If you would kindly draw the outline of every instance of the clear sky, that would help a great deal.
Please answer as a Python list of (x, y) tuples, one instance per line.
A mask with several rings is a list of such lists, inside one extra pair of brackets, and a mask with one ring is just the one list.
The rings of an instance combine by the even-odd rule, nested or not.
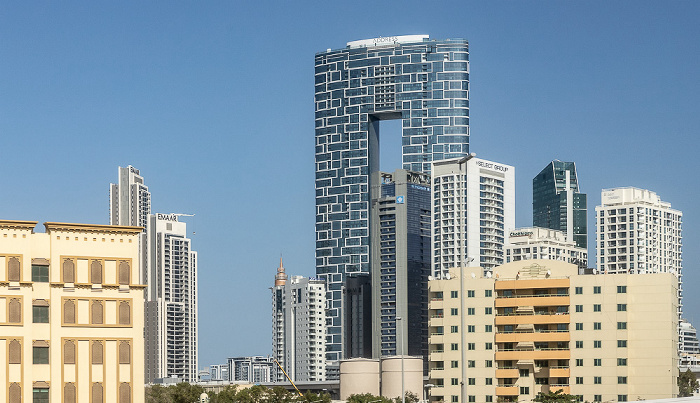
[[(602, 188), (633, 186), (651, 189), (684, 213), (684, 280), (686, 316), (700, 322), (698, 258), (700, 237), (698, 131), (700, 123), (700, 2), (694, 1), (537, 1), (440, 2), (442, 1), (298, 1), (146, 2), (2, 1), (0, 9), (0, 219), (108, 223), (108, 184), (117, 180), (117, 167), (130, 164), (140, 169), (152, 193), (153, 212), (196, 213), (188, 220), (199, 259), (200, 367), (225, 361), (229, 356), (271, 353), (271, 296), (269, 291), (281, 253), (289, 274), (314, 275), (314, 152), (313, 65), (315, 52), (344, 47), (347, 41), (392, 35), (427, 34), (434, 38), (467, 38), (470, 43), (471, 79), (471, 150), (480, 157), (516, 166), (517, 226), (531, 226), (531, 179), (552, 159), (576, 161), (581, 189), (589, 195), (590, 245), (594, 240), (592, 221)], [(382, 161), (382, 167), (399, 168), (397, 149)]]

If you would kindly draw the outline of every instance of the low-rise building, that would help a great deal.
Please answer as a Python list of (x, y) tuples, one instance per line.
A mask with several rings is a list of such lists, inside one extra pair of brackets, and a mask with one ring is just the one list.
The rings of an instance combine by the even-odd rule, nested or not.
[(669, 272), (644, 275), (579, 275), (576, 265), (554, 260), (529, 260), (513, 262), (494, 268), (493, 276), (480, 276), (481, 268), (453, 269), (449, 276), (430, 281), (430, 367), (431, 401), (439, 402), (507, 402), (532, 401), (538, 393), (560, 390), (590, 402), (669, 398), (677, 396), (678, 359), (677, 350), (677, 278)]
[(50, 401), (68, 403), (83, 401), (117, 403), (138, 401), (144, 397), (144, 300), (139, 267), (138, 242), (142, 229), (138, 227), (45, 222), (46, 233), (34, 233), (37, 222), (1, 220), (0, 225), (0, 354), (1, 358), (0, 393), (3, 401), (14, 403), (34, 401)]
[(510, 231), (506, 248), (506, 263), (524, 260), (540, 259), (549, 260), (558, 260), (577, 265), (579, 269), (579, 273), (583, 274), (583, 270), (587, 268), (588, 261), (587, 252), (585, 248), (578, 247), (573, 240), (567, 240), (564, 232), (552, 229), (535, 227), (517, 229)]

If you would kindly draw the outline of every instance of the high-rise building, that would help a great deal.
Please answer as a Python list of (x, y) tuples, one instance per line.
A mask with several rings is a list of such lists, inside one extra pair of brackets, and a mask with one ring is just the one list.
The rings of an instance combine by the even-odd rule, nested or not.
[(692, 354), (700, 354), (700, 344), (697, 337), (697, 332), (693, 325), (689, 321), (682, 319), (679, 325), (680, 331), (680, 339), (679, 339), (681, 346), (679, 350), (680, 353), (685, 355)]
[(343, 294), (343, 332), (344, 350), (347, 358), (372, 358), (372, 305), (371, 278), (369, 273), (355, 273), (347, 276), (342, 290)]
[(551, 229), (536, 227), (531, 228), (521, 228), (510, 231), (506, 248), (506, 262), (535, 259), (554, 260), (558, 260), (563, 261), (577, 265), (581, 275), (588, 267), (587, 249), (576, 246), (574, 242), (567, 240), (565, 234), (561, 231)]
[(430, 272), (430, 232), (431, 210), (430, 175), (399, 169), (392, 174), (380, 172), (375, 173), (371, 193), (371, 264), (373, 318), (372, 323), (374, 337), (372, 349), (375, 358), (405, 354), (423, 357), (427, 363), (427, 283)]
[(157, 379), (175, 377), (187, 382), (197, 382), (198, 367), (197, 254), (191, 247), (191, 241), (187, 236), (186, 223), (178, 221), (178, 214), (153, 214), (148, 216), (147, 229), (148, 238), (146, 250), (148, 269), (146, 300), (146, 382), (153, 382)]
[(528, 260), (509, 263), (495, 268), (492, 276), (481, 276), (478, 268), (453, 269), (450, 276), (430, 282), (430, 383), (436, 385), (430, 390), (432, 402), (512, 402), (531, 401), (541, 392), (561, 391), (578, 397), (578, 401), (603, 402), (657, 399), (676, 397), (678, 374), (676, 297), (677, 281), (670, 273), (630, 276), (579, 275), (576, 265), (554, 260)]
[(439, 276), (449, 273), (450, 269), (455, 267), (480, 266), (486, 272), (505, 262), (505, 246), (507, 233), (515, 228), (515, 174), (512, 166), (467, 156), (469, 157), (434, 162), (432, 176), (432, 249), (432, 276)]
[(330, 305), (327, 314), (327, 359), (336, 362), (344, 357), (342, 338), (342, 288), (346, 273), (370, 272), (370, 191), (372, 174), (379, 171), (380, 123), (384, 120), (402, 119), (402, 141), (403, 169), (429, 173), (432, 161), (469, 155), (469, 57), (467, 41), (459, 39), (435, 40), (423, 35), (385, 37), (349, 42), (345, 48), (317, 53), (315, 57), (315, 137), (316, 207), (316, 273), (327, 281)]
[(144, 228), (139, 238), (138, 247), (140, 259), (140, 265), (142, 272), (138, 274), (142, 277), (141, 281), (145, 284), (147, 275), (145, 271), (147, 268), (147, 263), (145, 259), (145, 251), (147, 218), (151, 211), (151, 195), (139, 170), (130, 165), (128, 167), (118, 167), (118, 183), (114, 183), (110, 184), (110, 225), (121, 225), (138, 226)]
[(579, 188), (575, 164), (574, 162), (563, 162), (556, 159), (546, 166), (533, 180), (533, 226), (558, 230), (565, 233), (567, 241), (572, 241), (580, 248), (587, 249), (587, 195), (579, 192)]
[(288, 279), (280, 258), (280, 264), (275, 277), (275, 285), (272, 289), (273, 315), (273, 356), (284, 370), (277, 365), (273, 367), (273, 382), (287, 382), (284, 371), (293, 382), (314, 381), (324, 381), (326, 377), (325, 343), (326, 331), (325, 319), (326, 291), (325, 283), (322, 279), (293, 276)]
[(273, 376), (273, 367), (276, 366), (272, 357), (258, 356), (253, 356), (249, 357), (238, 357), (228, 358), (229, 374), (231, 381), (235, 381), (253, 383), (267, 383), (272, 381)]
[(143, 287), (139, 276), (138, 239), (141, 227), (46, 222), (44, 233), (34, 233), (37, 221), (17, 221), (1, 220), (0, 225), (0, 349), (2, 368), (0, 379), (0, 395), (5, 402), (16, 403), (33, 401), (74, 403), (83, 401), (112, 403), (140, 401), (144, 395)]

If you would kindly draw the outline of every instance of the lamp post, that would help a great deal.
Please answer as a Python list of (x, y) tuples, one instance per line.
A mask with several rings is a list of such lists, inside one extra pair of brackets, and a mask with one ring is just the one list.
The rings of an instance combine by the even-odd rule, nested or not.
[(399, 352), (400, 356), (401, 364), (401, 398), (402, 403), (405, 403), (405, 391), (404, 370), (404, 361), (403, 346), (403, 342), (402, 338), (403, 332), (399, 333), (400, 328), (401, 330), (400, 324), (402, 324), (402, 317), (396, 317), (397, 337), (399, 338), (400, 346)]

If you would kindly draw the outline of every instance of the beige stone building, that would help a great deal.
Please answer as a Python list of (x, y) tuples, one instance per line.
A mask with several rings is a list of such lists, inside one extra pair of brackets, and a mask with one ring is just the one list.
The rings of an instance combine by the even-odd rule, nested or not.
[(141, 227), (56, 223), (44, 223), (46, 233), (33, 233), (37, 222), (1, 220), (0, 226), (0, 400), (11, 403), (22, 402), (106, 402), (126, 403), (143, 401), (144, 392), (144, 349), (143, 332), (144, 292), (140, 280), (138, 252), (138, 237)]
[(482, 277), (480, 268), (453, 269), (449, 277), (430, 281), (430, 356), (431, 402), (510, 402), (531, 401), (540, 392), (559, 390), (578, 396), (581, 401), (602, 402), (671, 398), (677, 395), (678, 360), (677, 353), (677, 279), (671, 272), (640, 275), (579, 275), (576, 265), (553, 260), (526, 260), (495, 267), (493, 277)]

